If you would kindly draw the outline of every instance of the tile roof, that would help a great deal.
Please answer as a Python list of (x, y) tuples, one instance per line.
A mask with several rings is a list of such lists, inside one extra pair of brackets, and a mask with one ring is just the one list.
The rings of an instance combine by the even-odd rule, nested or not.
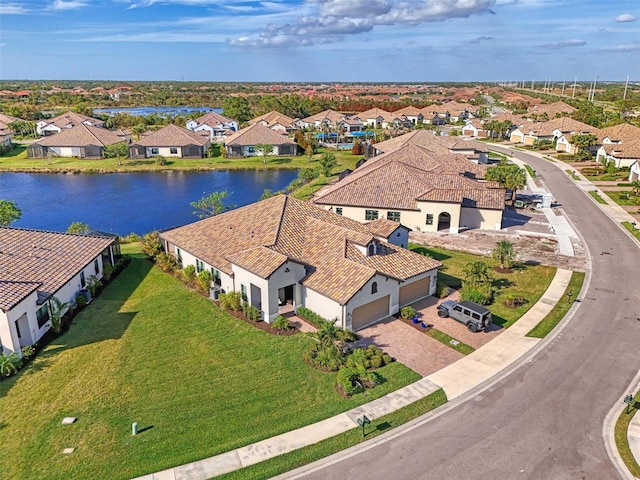
[(264, 126), (271, 126), (278, 123), (285, 126), (290, 126), (296, 120), (288, 116), (280, 113), (276, 111), (272, 111), (263, 115), (256, 117), (252, 119), (247, 122), (251, 125), (258, 123), (264, 122), (267, 124)]
[(384, 238), (388, 238), (394, 231), (400, 227), (410, 230), (408, 227), (402, 225), (397, 222), (383, 218), (378, 219), (367, 223), (372, 234), (379, 237)]
[(598, 133), (598, 138), (600, 142), (606, 138), (613, 142), (618, 143), (632, 142), (633, 141), (640, 140), (640, 128), (627, 123), (623, 123), (617, 125), (600, 129)]
[(408, 144), (397, 150), (374, 158), (367, 162), (350, 175), (326, 190), (313, 201), (318, 204), (419, 211), (418, 201), (448, 202), (480, 208), (500, 210), (504, 209), (504, 190), (499, 188), (493, 183), (485, 183), (467, 178), (460, 174), (467, 170), (465, 165), (459, 168), (460, 161), (476, 167), (480, 167), (454, 154), (438, 155), (414, 144)]
[(539, 122), (530, 124), (526, 124), (519, 130), (534, 136), (551, 136), (556, 129), (563, 133), (569, 133), (573, 134), (580, 133), (592, 133), (596, 134), (599, 130), (597, 128), (582, 122), (573, 119), (569, 117), (562, 117), (560, 118), (555, 118), (545, 122)]
[(93, 260), (114, 241), (112, 237), (104, 237), (88, 235), (80, 235), (6, 227), (0, 227), (0, 280), (2, 284), (0, 290), (0, 308), (7, 311), (36, 288), (46, 296), (56, 292), (83, 268)]
[(614, 157), (619, 158), (640, 159), (640, 139), (626, 143), (616, 144), (604, 144), (603, 147), (606, 153)]
[(423, 115), (423, 110), (418, 108), (414, 106), (407, 106), (403, 108), (392, 112), (396, 115), (400, 115), (416, 117), (420, 115)]
[(305, 286), (342, 304), (346, 303), (375, 273), (403, 280), (440, 266), (439, 262), (399, 247), (380, 242), (387, 256), (374, 262), (368, 258), (348, 252), (357, 245), (364, 246), (375, 239), (371, 225), (364, 224), (313, 205), (284, 195), (274, 197), (191, 224), (163, 232), (160, 236), (178, 247), (228, 274), (232, 274), (232, 264), (240, 265), (265, 279), (287, 260), (298, 262), (308, 266), (308, 275), (302, 282)]
[(250, 145), (265, 144), (278, 145), (295, 144), (296, 142), (288, 137), (258, 123), (242, 129), (228, 137), (225, 141), (225, 146), (240, 145)]
[(301, 120), (305, 123), (312, 124), (318, 122), (327, 121), (331, 124), (334, 124), (339, 121), (344, 119), (345, 115), (339, 112), (329, 109), (314, 115), (312, 115)]
[(541, 104), (532, 106), (528, 110), (529, 113), (534, 113), (538, 115), (547, 114), (549, 118), (552, 118), (559, 114), (566, 113), (573, 113), (577, 109), (563, 102), (556, 102), (548, 104)]
[(49, 125), (53, 125), (57, 126), (61, 128), (68, 128), (68, 125), (78, 125), (87, 122), (93, 125), (104, 125), (104, 121), (99, 119), (98, 119), (74, 112), (70, 111), (67, 112), (47, 120), (43, 120)]
[(91, 145), (104, 146), (127, 141), (123, 136), (123, 132), (114, 132), (100, 127), (88, 126), (81, 123), (67, 129), (63, 129), (60, 133), (42, 138), (33, 144), (51, 147), (79, 147)]
[(356, 116), (363, 120), (372, 119), (379, 117), (385, 118), (391, 113), (377, 107), (376, 108), (372, 108), (363, 112), (357, 113)]
[(485, 143), (472, 140), (461, 139), (454, 137), (444, 137), (436, 135), (431, 130), (416, 130), (385, 141), (373, 144), (376, 151), (387, 153), (391, 152), (400, 148), (406, 144), (412, 144), (420, 146), (437, 153), (452, 153), (456, 150), (473, 150), (474, 154), (465, 155), (473, 157), (477, 152), (488, 152), (488, 147)]
[(207, 125), (212, 127), (226, 124), (233, 121), (232, 119), (222, 115), (214, 111), (212, 111), (194, 120), (199, 124), (197, 125)]
[(203, 146), (209, 143), (209, 136), (201, 134), (173, 124), (168, 124), (160, 129), (140, 138), (139, 140), (131, 144), (131, 146), (158, 147), (173, 147), (190, 145), (194, 144)]
[(19, 118), (8, 115), (0, 112), (0, 130), (3, 130), (7, 129), (9, 124), (20, 120)]

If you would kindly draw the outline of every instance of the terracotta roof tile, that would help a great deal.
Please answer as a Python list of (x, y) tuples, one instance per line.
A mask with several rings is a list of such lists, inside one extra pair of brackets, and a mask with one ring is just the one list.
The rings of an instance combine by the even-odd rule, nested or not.
[(286, 126), (291, 126), (295, 120), (288, 116), (280, 113), (276, 111), (272, 111), (262, 115), (261, 115), (252, 119), (247, 122), (251, 125), (258, 123), (265, 122), (267, 127), (269, 127), (275, 124), (280, 124)]
[(202, 146), (210, 142), (208, 135), (204, 135), (173, 124), (168, 124), (160, 129), (141, 138), (137, 141), (131, 144), (133, 146), (137, 145), (147, 147), (173, 147), (191, 145), (195, 144)]
[(0, 291), (0, 308), (5, 309), (11, 308), (18, 297), (26, 292), (30, 287), (22, 284), (40, 284), (39, 290), (46, 295), (53, 294), (58, 290), (113, 242), (113, 238), (85, 235), (80, 235), (5, 227), (0, 227), (0, 281), (4, 282)]
[(59, 133), (49, 136), (43, 138), (34, 143), (40, 145), (51, 147), (79, 147), (91, 145), (100, 146), (104, 146), (127, 141), (123, 136), (123, 132), (115, 132), (99, 127), (89, 126), (82, 124), (78, 124), (71, 128), (63, 130)]
[(291, 139), (287, 136), (279, 133), (267, 127), (260, 124), (255, 124), (240, 130), (227, 138), (225, 141), (225, 146), (240, 145), (256, 145), (260, 144), (283, 145), (295, 145), (295, 141)]

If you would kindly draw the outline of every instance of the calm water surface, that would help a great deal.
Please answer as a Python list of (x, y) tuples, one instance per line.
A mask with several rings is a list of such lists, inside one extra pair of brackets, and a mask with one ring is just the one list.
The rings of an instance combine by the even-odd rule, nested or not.
[(124, 113), (135, 116), (147, 116), (153, 114), (157, 114), (162, 116), (167, 115), (180, 115), (189, 114), (195, 112), (209, 112), (214, 111), (221, 114), (223, 109), (219, 108), (203, 107), (171, 106), (169, 107), (128, 107), (116, 108), (97, 108), (93, 110), (94, 115), (101, 115), (105, 114), (111, 116), (117, 113)]
[(11, 226), (63, 231), (74, 221), (82, 221), (97, 230), (124, 235), (131, 232), (142, 233), (177, 226), (197, 220), (189, 203), (215, 191), (228, 191), (226, 205), (243, 206), (257, 201), (265, 189), (281, 190), (297, 177), (297, 170), (271, 170), (267, 171), (158, 172), (103, 174), (98, 175), (78, 174), (50, 174), (0, 173), (0, 199), (15, 200), (22, 211), (22, 219)]

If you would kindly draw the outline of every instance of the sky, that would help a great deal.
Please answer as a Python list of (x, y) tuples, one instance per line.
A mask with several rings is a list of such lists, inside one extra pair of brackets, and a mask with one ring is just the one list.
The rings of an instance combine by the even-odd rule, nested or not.
[(640, 0), (173, 0), (0, 0), (0, 79), (142, 80), (258, 82), (384, 82), (563, 81), (590, 81), (594, 78), (616, 81), (640, 81)]

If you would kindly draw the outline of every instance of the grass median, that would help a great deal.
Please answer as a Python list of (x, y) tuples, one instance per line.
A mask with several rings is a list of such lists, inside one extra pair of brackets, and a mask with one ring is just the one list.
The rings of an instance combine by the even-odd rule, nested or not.
[[(615, 425), (614, 432), (614, 438), (619, 453), (624, 463), (635, 478), (640, 477), (640, 466), (633, 455), (629, 445), (627, 434), (630, 422), (637, 412), (635, 408), (626, 407), (621, 413)], [(635, 394), (634, 401), (636, 402), (640, 401), (638, 393)]]
[(553, 308), (532, 330), (527, 333), (527, 337), (544, 338), (562, 320), (574, 303), (582, 287), (585, 276), (585, 272), (572, 272), (572, 276), (563, 296)]

